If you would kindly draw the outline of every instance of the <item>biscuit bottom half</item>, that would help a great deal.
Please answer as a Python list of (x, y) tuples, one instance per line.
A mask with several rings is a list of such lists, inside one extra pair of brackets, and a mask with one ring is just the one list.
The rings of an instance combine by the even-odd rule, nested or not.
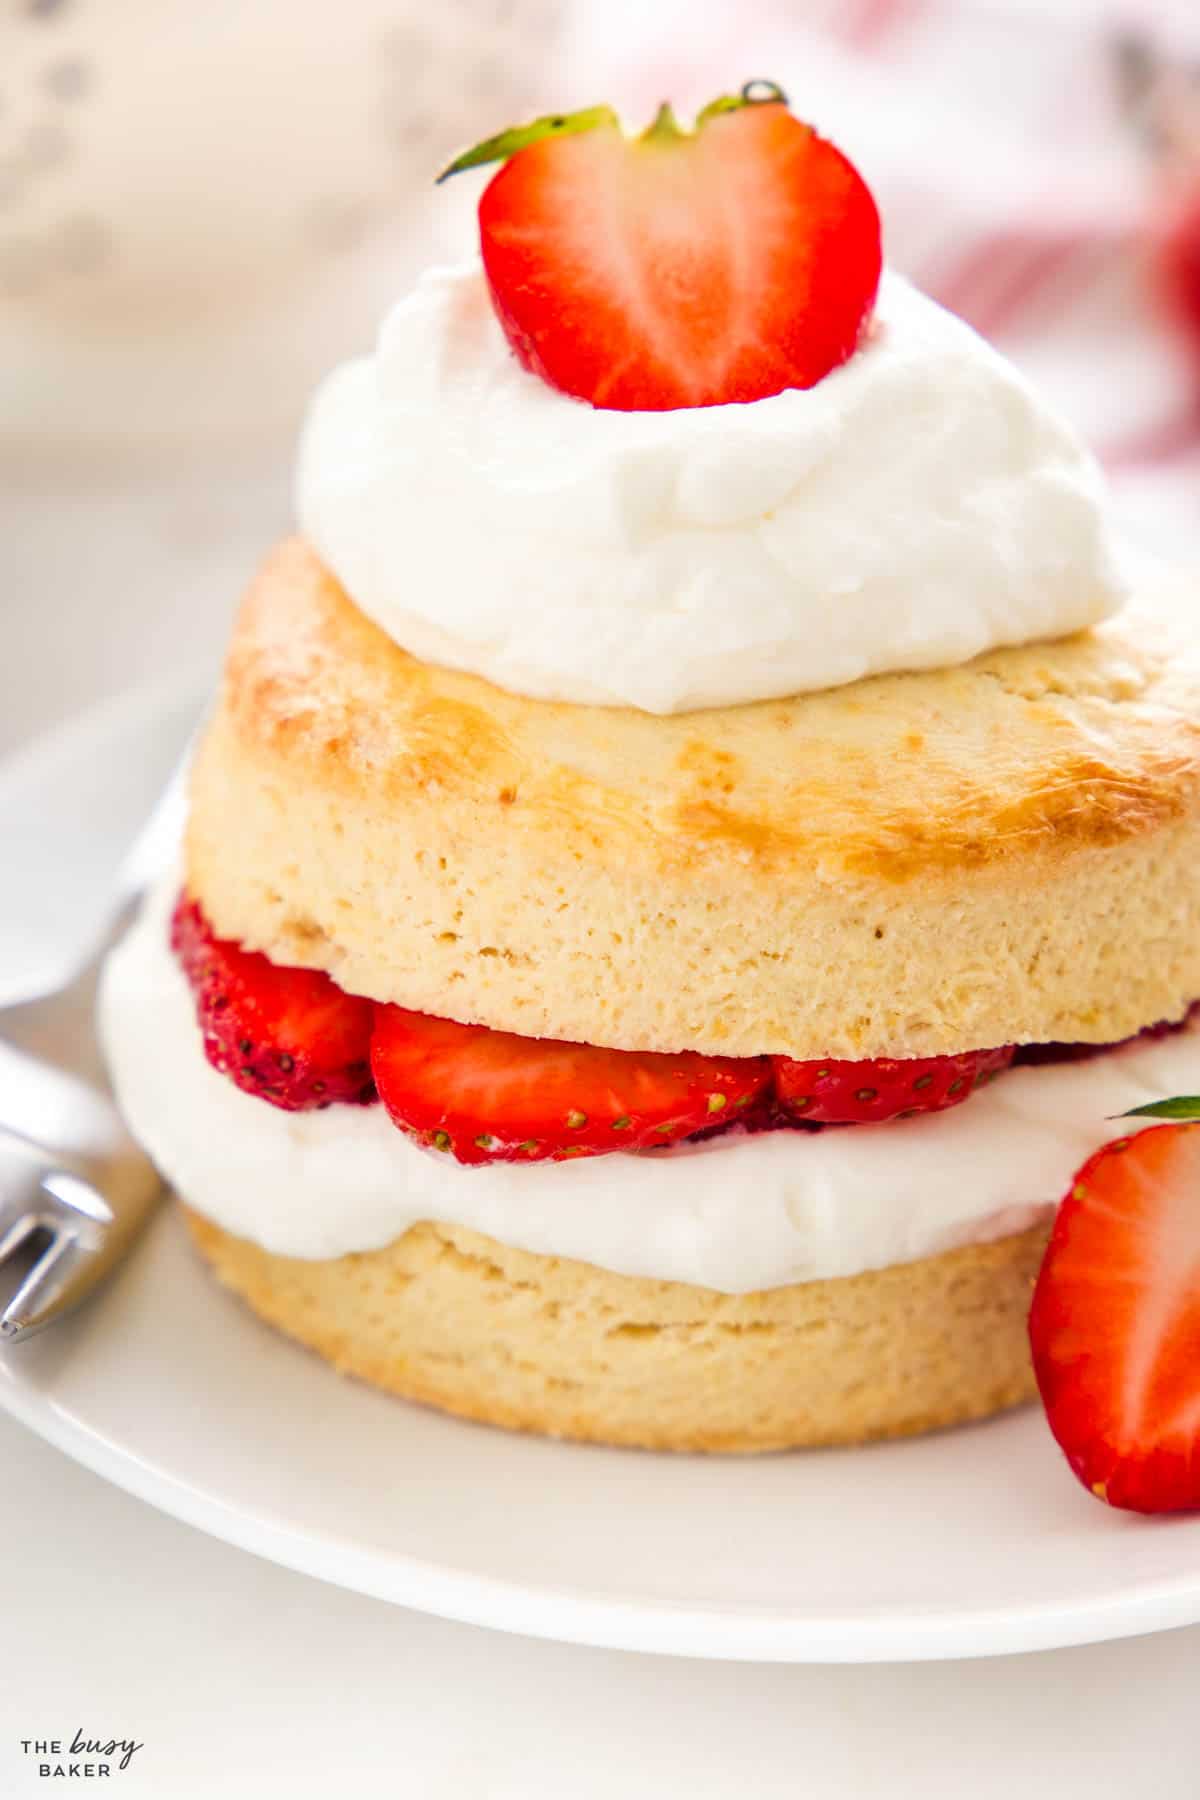
[(867, 1273), (738, 1295), (614, 1274), (580, 1262), (519, 1251), (464, 1228), (422, 1222), (385, 1247), (318, 1262), (275, 1255), (184, 1207), (193, 1238), (221, 1280), (266, 1321), (317, 1352), (339, 1370), (404, 1398), (509, 1429), (620, 1446), (730, 1454), (845, 1444), (920, 1433), (989, 1415), (1034, 1397), (1027, 1338), (1028, 1305), (1049, 1229), (1046, 1223), (1015, 1235)]

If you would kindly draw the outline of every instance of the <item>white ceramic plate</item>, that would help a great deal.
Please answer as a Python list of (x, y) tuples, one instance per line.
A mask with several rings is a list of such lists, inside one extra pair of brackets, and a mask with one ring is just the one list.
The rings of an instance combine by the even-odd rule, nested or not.
[[(160, 1508), (237, 1545), (319, 1577), (441, 1615), (564, 1640), (706, 1657), (811, 1661), (921, 1659), (1037, 1649), (1130, 1634), (1200, 1620), (1200, 1519), (1147, 1522), (1112, 1514), (1087, 1497), (1068, 1474), (1037, 1411), (903, 1445), (745, 1460), (676, 1458), (557, 1445), (458, 1423), (352, 1385), (260, 1325), (214, 1285), (189, 1252), (177, 1220), (166, 1211), (116, 1285), (74, 1320), (0, 1359), (0, 1405), (71, 1456)], [(53, 958), (95, 918), (121, 850), (182, 743), (191, 715), (180, 695), (161, 693), (91, 715), (0, 769), (0, 994), (18, 966)]]

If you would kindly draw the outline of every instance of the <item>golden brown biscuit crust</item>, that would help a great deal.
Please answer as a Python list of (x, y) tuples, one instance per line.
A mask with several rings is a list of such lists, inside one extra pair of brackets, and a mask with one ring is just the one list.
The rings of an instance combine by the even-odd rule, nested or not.
[(218, 930), (284, 961), (328, 969), (350, 991), (512, 1031), (627, 1047), (806, 1057), (937, 1054), (1017, 1040), (1113, 1041), (1182, 1011), (1200, 992), (1200, 637), (1166, 596), (1074, 639), (992, 653), (956, 670), (875, 678), (830, 692), (669, 718), (535, 701), (411, 659), (360, 614), (300, 540), (275, 551), (249, 593), (236, 627), (219, 704), (196, 761), (186, 878)]
[(1026, 1320), (1047, 1227), (860, 1276), (739, 1295), (610, 1274), (588, 1265), (514, 1250), (462, 1228), (422, 1223), (385, 1248), (318, 1263), (276, 1256), (188, 1211), (192, 1236), (221, 1279), (262, 1317), (348, 1373), (402, 1397), (505, 1428), (610, 1444), (670, 1450), (739, 1453), (850, 1443), (908, 1435), (980, 1418), (1034, 1397)]

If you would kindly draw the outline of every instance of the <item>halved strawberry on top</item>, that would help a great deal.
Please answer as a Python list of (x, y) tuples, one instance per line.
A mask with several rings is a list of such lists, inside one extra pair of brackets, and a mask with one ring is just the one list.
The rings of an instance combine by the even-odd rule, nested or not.
[(770, 82), (755, 82), (704, 107), (690, 132), (681, 128), (667, 104), (641, 136), (626, 136), (610, 107), (546, 117), (499, 134), (460, 156), (444, 174), (503, 160), (478, 204), (482, 257), (495, 309), (519, 361), (554, 387), (607, 410), (662, 410), (754, 401), (787, 389), (811, 387), (855, 352), (874, 306), (882, 264), (880, 221), (873, 198), (854, 166), (830, 143), (790, 113), (782, 90)]
[(344, 993), (322, 972), (277, 965), (261, 954), (214, 935), (198, 904), (181, 894), (172, 919), (171, 942), (193, 990), (206, 1056), (212, 1065), (246, 1091), (288, 1111), (317, 1109), (335, 1102), (368, 1103), (376, 1098), (368, 1060), (374, 1011), (371, 1001)]
[(378, 1006), (370, 1062), (380, 1097), (397, 1126), (465, 1164), (511, 1161), (530, 1162), (661, 1147), (713, 1124), (738, 1118), (769, 1086), (770, 1066), (766, 1058), (721, 1058), (692, 1053), (634, 1053), (554, 1040), (534, 1039), (388, 1006)]

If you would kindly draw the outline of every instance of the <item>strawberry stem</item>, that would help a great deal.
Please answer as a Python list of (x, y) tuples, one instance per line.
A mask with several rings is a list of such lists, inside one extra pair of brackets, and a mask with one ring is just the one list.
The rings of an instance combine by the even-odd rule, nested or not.
[(684, 134), (676, 118), (670, 102), (664, 101), (659, 107), (652, 123), (642, 135), (642, 142), (667, 142), (680, 139)]

